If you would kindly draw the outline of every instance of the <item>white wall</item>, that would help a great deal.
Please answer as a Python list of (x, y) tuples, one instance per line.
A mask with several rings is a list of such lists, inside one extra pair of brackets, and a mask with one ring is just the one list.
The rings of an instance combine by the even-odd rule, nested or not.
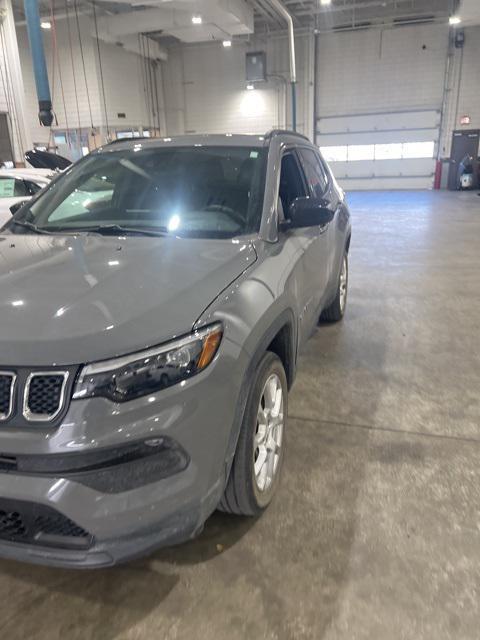
[[(447, 92), (448, 98), (445, 111), (443, 133), (441, 141), (441, 157), (448, 157), (450, 153), (452, 134), (454, 130), (466, 128), (471, 129), (480, 129), (480, 26), (475, 27), (469, 27), (465, 29), (465, 45), (463, 49), (451, 48), (451, 56), (450, 72), (447, 78)], [(469, 115), (471, 119), (471, 124), (467, 127), (460, 126), (460, 118), (464, 115)]]
[[(318, 35), (317, 76), (315, 80), (317, 111), (320, 127), (342, 120), (343, 133), (355, 140), (353, 129), (355, 118), (367, 114), (394, 114), (407, 111), (421, 123), (426, 113), (431, 114), (432, 125), (418, 125), (417, 134), (422, 140), (432, 132), (437, 138), (444, 95), (445, 74), (448, 52), (448, 25), (431, 24)], [(161, 134), (173, 135), (188, 132), (263, 132), (273, 127), (291, 126), (291, 107), (288, 60), (288, 43), (285, 35), (251, 38), (249, 42), (234, 42), (231, 49), (224, 49), (220, 42), (174, 46), (169, 49), (169, 57), (158, 70)], [(147, 105), (141, 57), (101, 41), (100, 45), (109, 125), (113, 130), (153, 125), (153, 118)], [(464, 50), (450, 48), (452, 59), (441, 140), (438, 146), (440, 156), (448, 155), (452, 131), (459, 128), (459, 117), (465, 113), (472, 118), (471, 128), (480, 128), (480, 27), (466, 28), (466, 44)], [(70, 19), (76, 84), (76, 93), (73, 81), (67, 25), (64, 19), (57, 22), (57, 36), (66, 107), (62, 101), (57, 60), (53, 74), (52, 49), (52, 32), (44, 31), (47, 62), (59, 129), (66, 128), (65, 110), (70, 128), (78, 128), (76, 95), (78, 99), (81, 129), (89, 129), (91, 124), (74, 15)], [(313, 138), (314, 35), (296, 35), (297, 55), (297, 129)], [(101, 89), (97, 49), (90, 19), (84, 16), (80, 22), (94, 126), (105, 134), (105, 116)], [(24, 26), (17, 29), (31, 136), (35, 142), (48, 142), (49, 130), (38, 126), (37, 101), (27, 35)], [(266, 50), (268, 74), (276, 76), (252, 92), (246, 92), (245, 67), (245, 52), (255, 50)], [(402, 181), (404, 186), (432, 186), (434, 161), (426, 166), (416, 162), (409, 165), (416, 178)], [(369, 179), (362, 178), (364, 186), (381, 186), (382, 180), (375, 175), (375, 166)], [(410, 127), (400, 123), (401, 139), (408, 139)], [(405, 167), (397, 163), (391, 170), (405, 174)], [(117, 113), (126, 113), (126, 119), (118, 119)], [(375, 124), (364, 134), (368, 137), (375, 128)], [(390, 187), (395, 183), (384, 180), (383, 185)], [(0, 111), (3, 105), (0, 86)], [(359, 166), (353, 172), (358, 178)]]
[[(105, 135), (106, 121), (100, 74), (98, 51), (95, 39), (92, 35), (92, 23), (90, 17), (80, 17), (80, 28), (87, 82), (83, 69), (79, 39), (73, 12), (70, 18), (71, 48), (66, 20), (58, 20), (56, 29), (58, 55), (54, 56), (53, 30), (42, 32), (54, 112), (58, 122), (53, 125), (53, 129), (90, 129), (92, 124)], [(148, 114), (140, 56), (125, 51), (120, 47), (100, 41), (100, 57), (102, 65), (108, 124), (111, 129), (124, 129), (148, 126), (152, 119)], [(50, 130), (41, 126), (38, 121), (38, 104), (34, 80), (31, 54), (25, 27), (18, 27), (17, 31), (22, 69), (24, 79), (29, 125), (34, 142), (49, 143)], [(125, 113), (125, 119), (118, 118), (117, 113)], [(88, 102), (90, 97), (91, 115)]]
[[(251, 42), (234, 42), (231, 48), (224, 48), (220, 42), (178, 46), (170, 50), (168, 61), (162, 65), (164, 70), (167, 129), (170, 134), (199, 132), (206, 133), (230, 132), (235, 133), (263, 133), (272, 128), (291, 126), (291, 107), (288, 59), (288, 44), (285, 36), (267, 39), (255, 39)], [(308, 76), (312, 62), (309, 58), (310, 37), (305, 36), (296, 37), (298, 66), (297, 101), (297, 127), (299, 131), (308, 131), (312, 121), (311, 100), (306, 99), (309, 91)], [(246, 91), (245, 60), (246, 51), (266, 50), (268, 75), (273, 76), (265, 83), (258, 83), (254, 91)]]
[[(88, 105), (87, 94), (75, 21), (71, 15), (70, 26), (72, 36), (73, 70), (66, 20), (57, 20), (57, 37), (58, 55), (53, 60), (53, 31), (42, 31), (54, 113), (58, 121), (58, 127), (54, 123), (54, 128), (89, 128), (91, 123)], [(38, 102), (34, 79), (31, 53), (29, 45), (26, 27), (18, 27), (17, 31), (22, 71), (25, 87), (27, 108), (31, 134), (34, 142), (48, 143), (50, 131), (39, 124), (38, 117)], [(83, 48), (94, 124), (98, 126), (101, 122), (101, 113), (93, 41), (91, 37), (89, 19), (82, 18), (80, 23)]]
[(412, 110), (423, 108), (440, 108), (442, 103), (444, 74), (448, 43), (448, 26), (431, 24), (379, 30), (373, 29), (351, 32), (320, 34), (318, 38), (318, 56), (317, 97), (318, 111), (321, 116), (389, 111)]
[(465, 29), (466, 43), (464, 50), (464, 57), (462, 66), (460, 94), (458, 113), (458, 117), (464, 114), (471, 115), (471, 127), (480, 129), (480, 27), (473, 27)]

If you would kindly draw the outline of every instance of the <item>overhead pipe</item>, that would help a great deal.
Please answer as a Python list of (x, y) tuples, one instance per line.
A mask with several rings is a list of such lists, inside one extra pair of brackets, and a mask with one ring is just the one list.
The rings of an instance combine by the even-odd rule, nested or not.
[(296, 131), (296, 70), (295, 47), (293, 20), (291, 14), (279, 0), (268, 0), (271, 6), (286, 20), (288, 28), (289, 46), (289, 56), (290, 78), (291, 89), (292, 109), (292, 127), (293, 131)]
[(41, 28), (38, 0), (24, 0), (24, 7), (32, 60), (39, 107), (38, 117), (40, 122), (43, 126), (50, 127), (54, 118), (52, 110), (52, 104), (44, 49)]

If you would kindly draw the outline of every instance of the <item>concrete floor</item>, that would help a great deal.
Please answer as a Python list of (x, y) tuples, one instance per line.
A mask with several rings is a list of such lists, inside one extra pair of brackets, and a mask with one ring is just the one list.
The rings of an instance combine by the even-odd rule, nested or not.
[(475, 639), (480, 635), (480, 420), (480, 199), (474, 194), (416, 192), (351, 194), (354, 230), (351, 252), (350, 295), (347, 316), (341, 325), (320, 327), (302, 358), (297, 381), (291, 396), (287, 462), (280, 493), (266, 514), (256, 521), (213, 515), (200, 539), (183, 546), (158, 552), (150, 558), (107, 571), (79, 573), (0, 561), (0, 629), (8, 640), (216, 639), (411, 640)]

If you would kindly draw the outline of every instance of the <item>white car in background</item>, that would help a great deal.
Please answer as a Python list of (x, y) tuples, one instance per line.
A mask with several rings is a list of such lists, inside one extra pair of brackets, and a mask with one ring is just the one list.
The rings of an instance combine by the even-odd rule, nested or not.
[(10, 210), (11, 206), (29, 199), (44, 187), (47, 186), (55, 174), (52, 170), (46, 169), (0, 169), (0, 228), (8, 221), (12, 214)]
[(6, 223), (12, 214), (10, 209), (13, 205), (20, 204), (28, 200), (48, 184), (57, 174), (70, 166), (71, 161), (57, 154), (36, 149), (25, 152), (25, 160), (34, 168), (14, 169), (0, 169), (0, 228)]

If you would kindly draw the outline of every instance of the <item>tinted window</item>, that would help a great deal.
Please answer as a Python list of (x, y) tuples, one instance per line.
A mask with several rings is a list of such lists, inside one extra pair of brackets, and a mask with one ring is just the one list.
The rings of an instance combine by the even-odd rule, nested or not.
[(305, 148), (300, 148), (298, 151), (301, 158), (307, 181), (314, 196), (318, 198), (322, 197), (327, 187), (328, 179), (317, 155), (313, 150)]
[(279, 196), (282, 204), (284, 215), (288, 217), (288, 209), (295, 198), (306, 196), (304, 184), (300, 170), (294, 155), (289, 152), (282, 157)]
[(0, 177), (0, 198), (6, 198), (21, 197), (29, 195), (27, 189), (23, 180), (19, 179), (11, 178), (6, 176), (4, 177)]
[(38, 184), (28, 180), (24, 181), (28, 195), (33, 195), (37, 193), (37, 192), (41, 190), (42, 186), (38, 185)]
[[(52, 184), (22, 215), (26, 220), (51, 231), (79, 231), (97, 226), (119, 225), (134, 230), (155, 230), (196, 237), (227, 237), (253, 231), (259, 228), (264, 192), (264, 171), (266, 155), (264, 148), (238, 147), (197, 147), (143, 148), (140, 144), (135, 148), (117, 151), (113, 149), (86, 157)], [(11, 229), (19, 232), (20, 227), (16, 226)]]

